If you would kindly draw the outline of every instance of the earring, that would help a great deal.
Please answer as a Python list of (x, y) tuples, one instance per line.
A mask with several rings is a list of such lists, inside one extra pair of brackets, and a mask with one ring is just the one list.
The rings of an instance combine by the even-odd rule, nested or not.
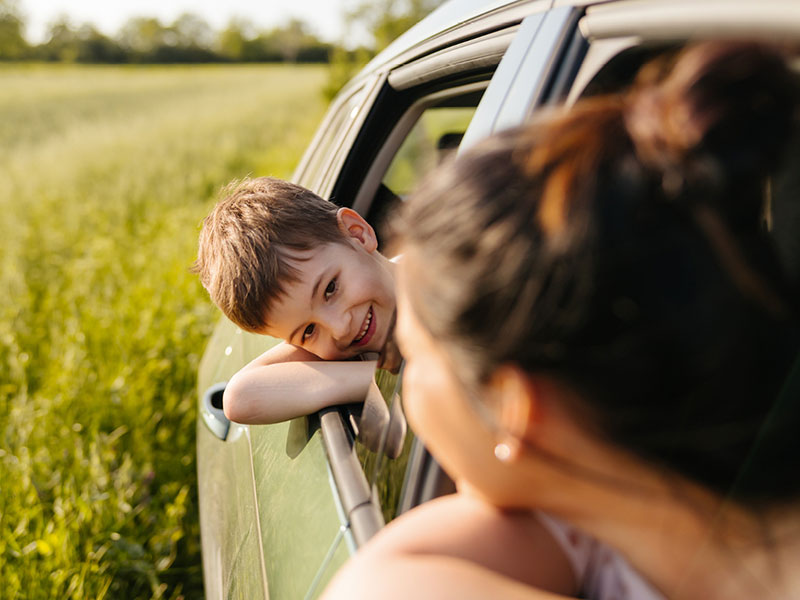
[(502, 462), (507, 462), (511, 456), (511, 449), (508, 444), (504, 443), (498, 443), (494, 449), (494, 453), (497, 459)]

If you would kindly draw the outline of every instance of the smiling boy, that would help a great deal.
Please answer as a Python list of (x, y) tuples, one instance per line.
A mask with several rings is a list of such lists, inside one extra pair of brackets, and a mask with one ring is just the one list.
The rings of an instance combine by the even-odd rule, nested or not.
[[(284, 341), (243, 367), (227, 384), (223, 400), (225, 416), (238, 423), (274, 423), (310, 413), (327, 406), (361, 401), (379, 392), (372, 379), (376, 365), (395, 371), (400, 364), (392, 336), (395, 312), (394, 264), (378, 252), (375, 231), (360, 215), (348, 208), (339, 208), (306, 189), (279, 179), (264, 177), (233, 183), (204, 222), (200, 236), (198, 258), (194, 268), (212, 299), (229, 319), (246, 331), (278, 337)], [(378, 360), (352, 360), (366, 355), (377, 356)]]

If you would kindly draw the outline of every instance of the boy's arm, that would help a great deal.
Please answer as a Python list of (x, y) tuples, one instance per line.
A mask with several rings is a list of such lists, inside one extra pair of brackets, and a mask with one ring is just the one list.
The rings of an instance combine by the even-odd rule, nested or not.
[(323, 361), (313, 354), (301, 348), (283, 342), (246, 365), (227, 383), (223, 399), (223, 408), (227, 417), (234, 422), (250, 424), (276, 423), (309, 414), (328, 406), (364, 401), (373, 381), (377, 361)]

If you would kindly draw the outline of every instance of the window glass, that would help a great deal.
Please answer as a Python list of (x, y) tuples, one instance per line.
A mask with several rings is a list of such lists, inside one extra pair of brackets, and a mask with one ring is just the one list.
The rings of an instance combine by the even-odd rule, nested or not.
[(413, 436), (406, 426), (400, 399), (400, 389), (401, 377), (378, 368), (375, 379), (386, 403), (388, 418), (383, 430), (381, 444), (377, 453), (361, 443), (356, 444), (358, 456), (362, 463), (367, 480), (377, 496), (386, 522), (390, 521), (396, 514)]

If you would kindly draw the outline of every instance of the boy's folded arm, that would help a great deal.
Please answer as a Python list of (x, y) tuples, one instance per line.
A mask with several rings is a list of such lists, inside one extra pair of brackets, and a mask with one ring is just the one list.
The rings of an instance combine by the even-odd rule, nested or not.
[(295, 346), (284, 341), (282, 341), (263, 353), (243, 367), (241, 371), (265, 365), (288, 362), (303, 362), (318, 361), (322, 360), (316, 355), (308, 351), (301, 347)]
[(309, 414), (328, 406), (363, 401), (372, 382), (376, 365), (376, 361), (324, 361), (301, 348), (282, 343), (254, 360), (233, 376), (226, 387), (223, 400), (223, 406), (226, 416), (234, 422), (254, 424), (276, 423)]

